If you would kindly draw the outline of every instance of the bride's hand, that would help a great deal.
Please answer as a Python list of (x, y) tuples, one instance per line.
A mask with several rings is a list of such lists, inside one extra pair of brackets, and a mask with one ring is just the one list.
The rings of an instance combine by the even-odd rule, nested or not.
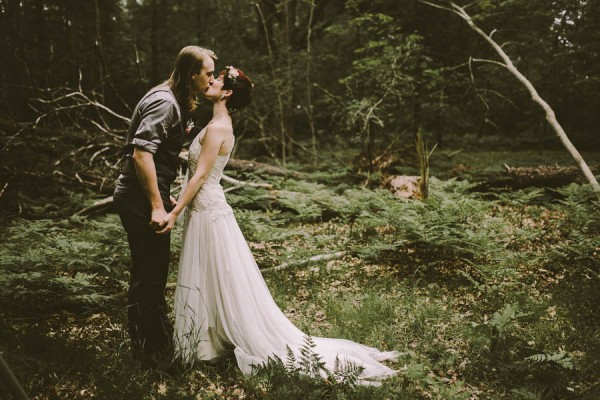
[(173, 228), (177, 219), (177, 215), (171, 212), (167, 214), (163, 221), (163, 225), (164, 225), (163, 229), (157, 231), (156, 233), (159, 234), (165, 234), (170, 232)]

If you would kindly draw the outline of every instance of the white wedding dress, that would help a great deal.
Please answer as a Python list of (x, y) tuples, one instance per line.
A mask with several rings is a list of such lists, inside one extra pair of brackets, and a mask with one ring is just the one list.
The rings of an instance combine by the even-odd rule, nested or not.
[[(252, 365), (264, 364), (270, 357), (278, 356), (283, 362), (287, 361), (287, 345), (299, 359), (299, 349), (306, 344), (306, 334), (297, 328), (283, 313), (274, 301), (224, 195), (220, 182), (229, 154), (217, 158), (208, 178), (188, 207), (186, 211), (177, 285), (175, 293), (175, 325), (174, 342), (176, 355), (189, 363), (199, 360), (209, 360), (222, 356), (233, 349), (239, 367), (246, 376), (252, 373)], [(398, 357), (398, 352), (384, 352), (347, 340), (312, 337), (315, 347), (311, 350), (319, 355), (329, 371), (333, 371), (336, 361), (353, 363), (363, 369), (358, 381), (366, 382), (395, 375), (396, 371), (379, 362)], [(189, 152), (189, 177), (195, 172), (201, 147), (200, 140), (202, 131), (191, 144)]]

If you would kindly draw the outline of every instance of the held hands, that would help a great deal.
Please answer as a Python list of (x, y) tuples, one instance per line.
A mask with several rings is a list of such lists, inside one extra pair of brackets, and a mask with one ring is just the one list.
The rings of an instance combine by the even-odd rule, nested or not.
[[(175, 224), (178, 215), (172, 213), (167, 213), (163, 206), (152, 210), (151, 216), (151, 220), (149, 224), (150, 228), (154, 230), (158, 234), (165, 234), (170, 232), (173, 228)], [(177, 205), (177, 201), (172, 195), (170, 199), (172, 207)]]
[[(162, 209), (153, 210), (152, 215), (152, 219), (150, 223), (151, 228), (153, 228), (157, 234), (165, 234), (170, 232), (173, 228), (176, 222), (177, 216), (172, 213), (167, 214), (163, 207)], [(171, 207), (175, 207), (177, 204), (177, 200), (172, 196), (170, 196)], [(155, 212), (156, 210), (156, 215), (159, 219), (155, 219)], [(159, 212), (162, 211), (162, 213)]]
[(156, 231), (157, 234), (165, 234), (171, 231), (173, 228), (177, 219), (178, 215), (171, 212), (171, 213), (166, 214), (165, 218), (163, 220), (163, 224), (161, 227), (162, 229)]
[(167, 214), (164, 208), (165, 207), (161, 207), (159, 208), (152, 209), (151, 215), (151, 219), (149, 223), (149, 227), (155, 231), (157, 231), (165, 227), (165, 221)]

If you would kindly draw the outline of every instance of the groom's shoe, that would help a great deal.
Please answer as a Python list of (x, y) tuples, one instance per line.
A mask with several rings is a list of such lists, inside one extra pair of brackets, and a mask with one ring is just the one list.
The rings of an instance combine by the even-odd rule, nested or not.
[(172, 347), (171, 346), (159, 350), (155, 349), (141, 348), (132, 347), (132, 357), (134, 361), (138, 362), (141, 367), (152, 369), (164, 369), (172, 364), (174, 359)]
[(145, 352), (141, 353), (133, 354), (133, 359), (143, 368), (147, 369), (166, 370), (170, 368), (173, 364), (173, 357), (167, 353), (161, 352), (154, 352), (152, 353)]

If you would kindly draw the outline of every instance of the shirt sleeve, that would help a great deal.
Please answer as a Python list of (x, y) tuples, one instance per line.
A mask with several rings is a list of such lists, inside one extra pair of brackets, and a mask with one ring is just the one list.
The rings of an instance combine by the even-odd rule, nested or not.
[(159, 146), (166, 138), (171, 127), (179, 122), (175, 104), (171, 101), (163, 97), (156, 93), (144, 101), (140, 106), (140, 122), (132, 140), (132, 144), (136, 147), (154, 154), (157, 152)]

